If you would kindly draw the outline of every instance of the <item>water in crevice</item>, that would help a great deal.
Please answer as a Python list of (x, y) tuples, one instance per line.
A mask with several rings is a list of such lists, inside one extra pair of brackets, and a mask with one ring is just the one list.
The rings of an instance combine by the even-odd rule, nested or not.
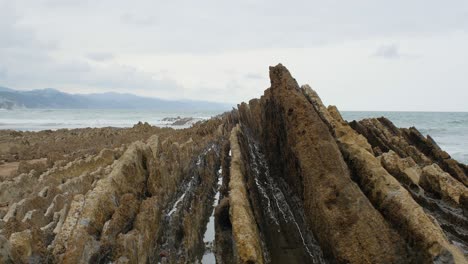
[[(188, 260), (193, 260), (194, 254), (186, 255), (187, 250), (195, 250), (191, 252), (197, 252), (198, 248), (190, 248), (184, 249), (184, 244), (181, 243), (184, 236), (184, 228), (183, 223), (185, 218), (189, 217), (196, 212), (191, 212), (195, 210), (208, 210), (203, 207), (191, 208), (195, 198), (196, 200), (203, 204), (211, 200), (209, 195), (204, 195), (200, 196), (203, 189), (208, 187), (208, 183), (210, 187), (215, 184), (205, 181), (200, 173), (200, 168), (205, 167), (205, 156), (211, 151), (215, 151), (216, 155), (219, 156), (219, 147), (213, 143), (202, 151), (198, 156), (193, 159), (190, 167), (188, 176), (178, 188), (177, 196), (173, 200), (167, 207), (161, 221), (161, 226), (158, 237), (157, 245), (155, 249), (156, 254), (159, 255), (158, 259), (171, 262), (174, 258), (183, 257)], [(200, 221), (194, 218), (193, 221)], [(195, 222), (193, 228), (197, 226)], [(205, 214), (208, 215), (211, 211)]]
[(270, 174), (270, 169), (258, 143), (247, 133), (246, 137), (248, 149), (250, 174), (253, 179), (253, 183), (258, 195), (258, 200), (257, 211), (260, 209), (262, 216), (256, 216), (261, 218), (261, 228), (269, 253), (268, 259), (273, 263), (296, 262), (299, 263), (325, 263), (321, 249), (318, 243), (311, 232), (306, 227), (304, 214), (302, 205), (298, 198), (289, 190), (287, 184), (281, 179), (273, 178)]
[(206, 227), (206, 230), (204, 236), (203, 241), (205, 245), (205, 252), (202, 258), (201, 263), (206, 264), (215, 264), (216, 262), (215, 256), (213, 251), (214, 247), (215, 237), (215, 215), (214, 217), (215, 207), (218, 205), (220, 197), (220, 188), (223, 183), (222, 170), (221, 166), (218, 172), (218, 180), (215, 189), (215, 194), (213, 204), (213, 209)]

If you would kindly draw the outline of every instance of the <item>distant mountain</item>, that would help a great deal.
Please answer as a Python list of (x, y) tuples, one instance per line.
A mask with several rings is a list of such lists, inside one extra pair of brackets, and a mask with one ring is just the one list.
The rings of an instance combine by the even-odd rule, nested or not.
[(164, 111), (221, 111), (230, 109), (231, 105), (204, 101), (178, 100), (167, 100), (156, 98), (136, 96), (137, 95), (110, 92), (106, 93), (88, 94), (69, 94), (51, 88), (26, 91), (20, 91), (4, 87), (0, 87), (0, 109), (31, 108), (62, 109), (148, 109)]
[(9, 88), (3, 87), (0, 86), (0, 91), (7, 91), (5, 92), (12, 91), (16, 91), (14, 90)]

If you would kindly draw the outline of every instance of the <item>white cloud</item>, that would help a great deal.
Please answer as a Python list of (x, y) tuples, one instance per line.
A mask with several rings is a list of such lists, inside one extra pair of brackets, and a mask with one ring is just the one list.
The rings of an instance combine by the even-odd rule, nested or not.
[(114, 59), (114, 55), (112, 53), (104, 52), (91, 52), (93, 53), (88, 53), (86, 57), (89, 59), (96, 61), (108, 61)]
[(261, 74), (253, 73), (249, 73), (245, 75), (245, 78), (248, 79), (260, 79), (264, 78)]
[(158, 21), (156, 17), (152, 15), (150, 16), (143, 15), (139, 14), (128, 13), (124, 13), (121, 17), (121, 21), (126, 24), (127, 24), (140, 27), (143, 26), (150, 26), (155, 25)]
[[(154, 74), (129, 65), (113, 63), (114, 55), (108, 52), (89, 52), (85, 57), (91, 61), (85, 60), (76, 55), (61, 51), (56, 47), (40, 40), (34, 30), (21, 24), (21, 16), (14, 15), (17, 9), (7, 5), (3, 5), (0, 14), (1, 23), (0, 30), (2, 37), (0, 44), (0, 84), (6, 86), (19, 89), (30, 89), (48, 87), (52, 87), (69, 92), (88, 92), (111, 91), (131, 92), (144, 95), (146, 93), (165, 98), (176, 98), (176, 93), (182, 89), (174, 80), (154, 78)], [(73, 1), (69, 1), (70, 5), (79, 4)], [(102, 64), (98, 65), (91, 62), (97, 62)], [(50, 1), (46, 4), (55, 4)]]
[(373, 56), (386, 58), (388, 59), (392, 59), (399, 58), (402, 56), (399, 50), (399, 47), (395, 44), (391, 44), (389, 45), (384, 45), (379, 47), (373, 55)]

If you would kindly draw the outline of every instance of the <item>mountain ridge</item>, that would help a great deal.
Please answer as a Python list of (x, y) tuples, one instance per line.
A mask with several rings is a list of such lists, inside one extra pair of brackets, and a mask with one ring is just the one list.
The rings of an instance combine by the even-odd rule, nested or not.
[(0, 86), (0, 109), (31, 108), (80, 109), (146, 109), (170, 111), (190, 110), (192, 111), (203, 110), (207, 111), (214, 110), (229, 110), (231, 105), (224, 103), (206, 101), (190, 100), (169, 100), (158, 98), (140, 96), (128, 93), (106, 92), (102, 93), (80, 94), (71, 94), (52, 88), (37, 89), (25, 91), (22, 91)]

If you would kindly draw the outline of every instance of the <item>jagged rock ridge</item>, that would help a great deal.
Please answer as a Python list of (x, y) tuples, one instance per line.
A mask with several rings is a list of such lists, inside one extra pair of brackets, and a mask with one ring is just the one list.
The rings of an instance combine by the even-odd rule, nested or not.
[[(384, 118), (345, 122), (336, 107), (325, 107), (316, 92), (306, 85), (300, 87), (283, 65), (270, 68), (271, 86), (262, 97), (239, 105), (237, 109), (184, 130), (161, 129), (142, 124), (124, 130), (102, 129), (66, 130), (30, 133), (5, 131), (0, 138), (5, 147), (0, 154), (7, 164), (19, 162), (17, 173), (2, 176), (0, 192), (0, 263), (193, 263), (210, 260), (219, 263), (466, 263), (468, 252), (468, 194), (467, 183), (468, 167), (452, 159), (429, 137), (422, 136), (416, 128), (400, 129)], [(204, 234), (214, 232), (214, 245), (204, 245)], [(211, 215), (215, 218), (214, 230), (207, 230), (207, 224)]]

